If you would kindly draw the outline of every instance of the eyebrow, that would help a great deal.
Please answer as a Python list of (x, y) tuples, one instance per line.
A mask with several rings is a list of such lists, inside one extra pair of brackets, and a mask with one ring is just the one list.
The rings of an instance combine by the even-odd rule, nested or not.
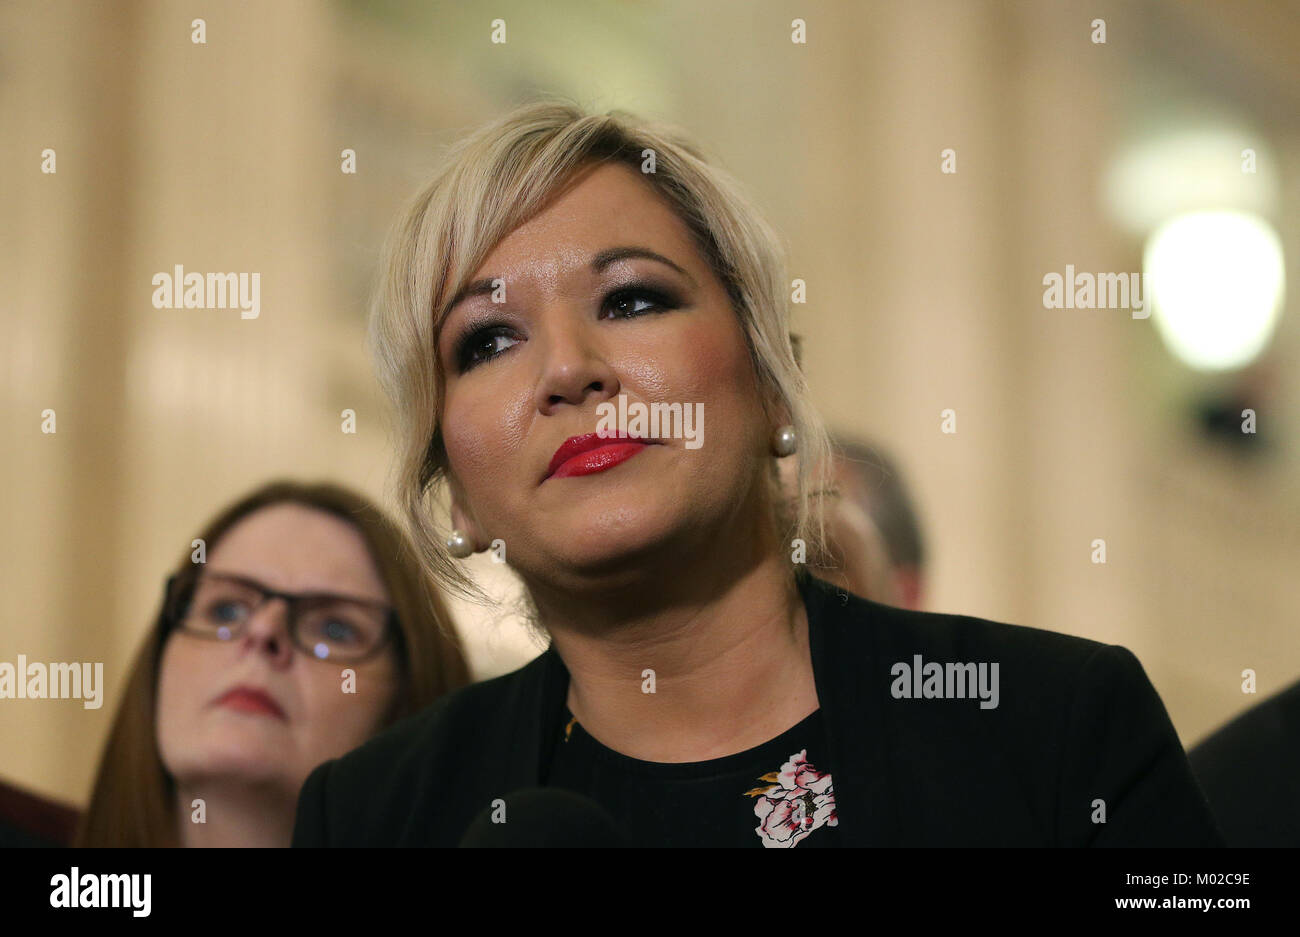
[[(618, 261), (631, 258), (639, 258), (651, 260), (667, 265), (683, 276), (694, 286), (698, 286), (694, 278), (680, 265), (661, 254), (648, 248), (636, 246), (621, 246), (604, 249), (593, 256), (588, 268), (595, 273), (600, 273), (608, 266)], [(456, 294), (455, 298), (448, 304), (442, 318), (443, 322), (453, 309), (462, 302), (472, 297), (493, 292), (496, 278), (483, 278), (469, 284)]]

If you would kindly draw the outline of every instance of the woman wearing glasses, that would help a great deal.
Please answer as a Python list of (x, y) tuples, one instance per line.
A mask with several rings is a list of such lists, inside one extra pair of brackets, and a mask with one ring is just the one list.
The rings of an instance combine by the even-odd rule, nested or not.
[[(397, 462), (405, 507), (427, 565), (449, 588), (466, 582), (456, 560), (482, 550), (504, 558), (522, 580), (551, 648), (522, 670), (466, 689), (309, 776), (300, 799), (294, 845), (451, 845), (542, 830), (551, 843), (596, 841), (580, 831), (617, 828), (611, 839), (642, 846), (1087, 845), (1222, 843), (1168, 717), (1136, 658), (1125, 649), (1036, 629), (888, 607), (842, 592), (807, 574), (803, 560), (818, 553), (828, 441), (792, 352), (781, 244), (734, 182), (673, 131), (618, 113), (592, 116), (568, 104), (543, 102), (504, 116), (451, 148), (446, 167), (415, 198), (389, 240), (374, 319), (380, 373), (402, 424)], [(798, 495), (790, 505), (781, 493), (777, 461), (799, 451)], [(446, 522), (433, 512), (444, 482), (451, 510)]]
[(89, 846), (288, 846), (296, 801), (302, 781), (314, 767), (359, 745), (381, 729), (468, 682), (467, 669), (444, 604), (428, 589), (404, 535), (368, 499), (336, 485), (276, 482), (251, 493), (213, 519), (167, 581), (157, 620), (134, 664), (105, 749), (77, 843)]

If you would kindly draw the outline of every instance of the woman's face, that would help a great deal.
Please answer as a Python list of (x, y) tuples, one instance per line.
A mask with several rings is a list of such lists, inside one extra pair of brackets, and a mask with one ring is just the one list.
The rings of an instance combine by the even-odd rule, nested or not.
[[(772, 428), (768, 424), (743, 331), (724, 287), (698, 251), (686, 226), (635, 169), (621, 163), (589, 168), (542, 212), (502, 240), (471, 279), (504, 280), (505, 302), (494, 302), (491, 293), (471, 294), (452, 307), (438, 334), (439, 363), (446, 380), (440, 420), (450, 468), (454, 523), (484, 549), (497, 537), (505, 541), (506, 560), (526, 578), (572, 587), (589, 578), (698, 555), (699, 547), (734, 552), (736, 532), (749, 531), (768, 506), (763, 477)], [(591, 474), (546, 477), (552, 458), (567, 439), (596, 431), (600, 403), (617, 404), (621, 394), (629, 405), (678, 404), (704, 416), (698, 449), (661, 426), (658, 444), (647, 446), (625, 461)], [(602, 252), (625, 248), (651, 250), (671, 263), (636, 255), (599, 263)]]
[[(311, 769), (358, 746), (376, 732), (395, 692), (398, 670), (391, 644), (369, 660), (354, 665), (316, 660), (295, 647), (289, 639), (286, 602), (273, 598), (248, 617), (243, 634), (224, 642), (173, 631), (163, 651), (158, 685), (157, 738), (164, 766), (179, 782), (193, 788), (214, 781), (251, 782), (280, 788), (295, 795)], [(261, 508), (233, 525), (210, 552), (202, 574), (235, 574), (283, 593), (323, 592), (388, 603), (389, 597), (360, 534), (352, 525), (327, 513), (301, 505), (285, 503)], [(264, 711), (228, 693), (238, 686), (267, 694), (281, 712)], [(345, 692), (344, 667), (355, 670), (355, 693)]]

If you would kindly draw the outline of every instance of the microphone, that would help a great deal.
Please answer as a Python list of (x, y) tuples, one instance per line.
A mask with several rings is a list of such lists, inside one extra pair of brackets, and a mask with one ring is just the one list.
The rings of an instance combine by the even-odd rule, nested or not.
[(592, 800), (567, 790), (556, 788), (530, 788), (511, 793), (481, 812), (470, 825), (457, 845), (462, 848), (595, 848), (628, 847), (627, 838), (607, 811)]

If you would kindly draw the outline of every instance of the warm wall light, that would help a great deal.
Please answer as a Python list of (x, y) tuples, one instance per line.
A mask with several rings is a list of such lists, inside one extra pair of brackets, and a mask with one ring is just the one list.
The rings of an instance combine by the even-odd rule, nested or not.
[(1109, 162), (1100, 187), (1108, 216), (1125, 230), (1143, 238), (1164, 220), (1193, 211), (1244, 211), (1266, 216), (1275, 211), (1279, 200), (1278, 159), (1264, 135), (1225, 116), (1207, 123), (1205, 117), (1187, 126), (1179, 116), (1143, 113), (1144, 134), (1121, 148)]
[(1282, 306), (1285, 291), (1283, 254), (1280, 239), (1267, 221), (1256, 215), (1239, 212), (1192, 212), (1168, 220), (1150, 235), (1144, 251), (1144, 288), (1158, 330), (1170, 350), (1186, 364), (1201, 370), (1224, 370), (1242, 367), (1259, 355), (1273, 334)]

